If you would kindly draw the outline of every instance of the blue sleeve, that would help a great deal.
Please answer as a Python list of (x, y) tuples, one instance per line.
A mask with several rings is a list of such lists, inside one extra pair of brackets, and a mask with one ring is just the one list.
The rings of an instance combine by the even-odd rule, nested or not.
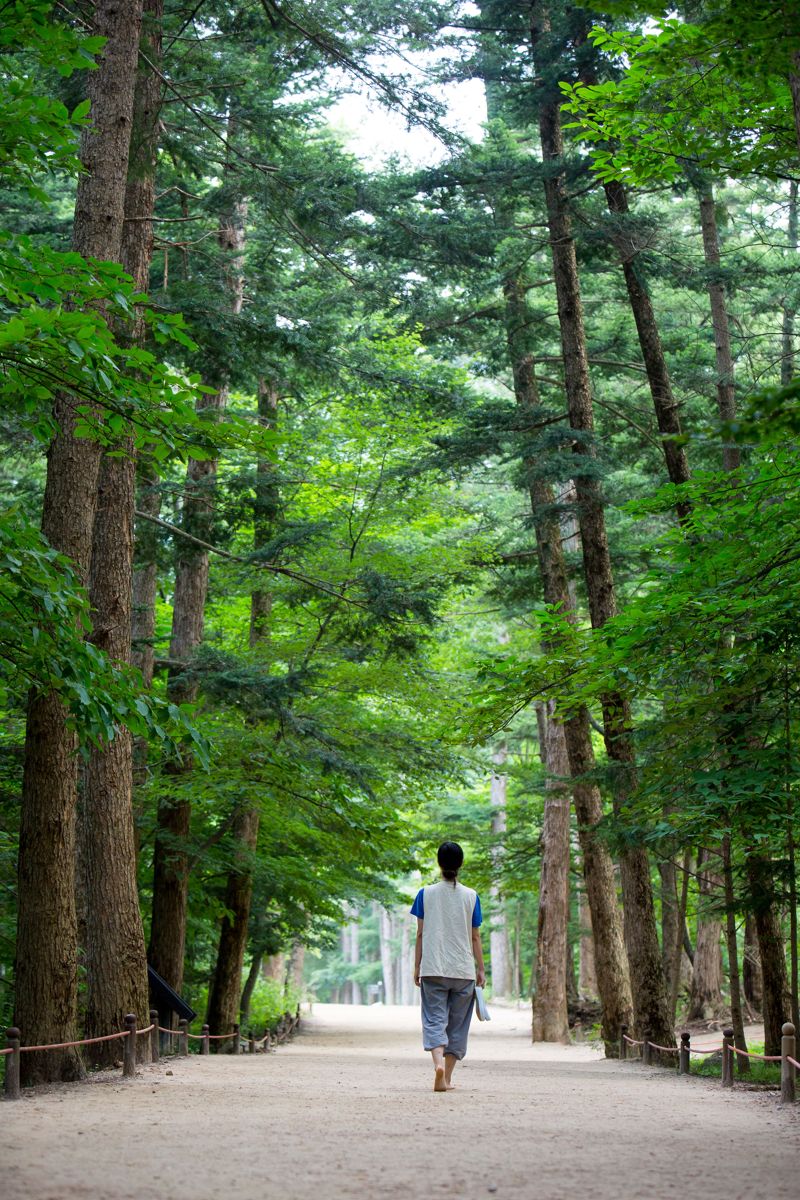
[(472, 917), (472, 928), (478, 928), (482, 923), (482, 913), (480, 899), (476, 892), (475, 904)]
[(420, 889), (415, 899), (411, 910), (411, 914), (420, 919), (424, 919), (424, 889)]

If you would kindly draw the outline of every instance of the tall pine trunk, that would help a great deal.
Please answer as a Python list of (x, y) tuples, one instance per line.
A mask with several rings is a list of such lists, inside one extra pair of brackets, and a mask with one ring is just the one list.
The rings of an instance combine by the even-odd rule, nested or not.
[[(241, 985), (241, 976), (247, 940), (252, 900), (253, 856), (257, 846), (261, 811), (258, 805), (243, 803), (235, 816), (233, 832), (237, 861), (227, 879), (225, 907), (228, 913), (222, 923), (207, 1019), (212, 1032), (228, 1032), (235, 1019)], [(264, 548), (272, 534), (277, 506), (277, 493), (273, 469), (266, 459), (260, 458), (257, 467), (254, 506), (254, 550), (258, 552)], [(254, 590), (251, 597), (250, 648), (254, 650), (267, 644), (269, 639), (270, 593), (262, 587)], [(261, 383), (258, 392), (258, 420), (263, 429), (274, 429), (278, 400), (277, 392)]]
[[(77, 934), (74, 879), (77, 786), (76, 744), (63, 707), (54, 692), (30, 697), (27, 721), (18, 864), (18, 917), (15, 976), (15, 1024), (22, 1029), (23, 1045), (65, 1041), (75, 1037), (77, 1013)], [(113, 0), (98, 0), (94, 7), (93, 31), (108, 39), (88, 80), (91, 124), (82, 137), (80, 154), (85, 169), (78, 182), (73, 230), (73, 248), (81, 255), (119, 262), (120, 256), (142, 0), (120, 5)], [(42, 521), (43, 534), (54, 548), (71, 558), (81, 579), (88, 581), (101, 454), (98, 444), (75, 436), (75, 398), (61, 393), (53, 404), (58, 431), (49, 449)], [(24, 1054), (21, 1072), (25, 1083), (76, 1078), (82, 1071), (79, 1054), (72, 1049)]]
[(707, 1021), (719, 1018), (723, 1010), (722, 985), (721, 923), (714, 911), (714, 906), (719, 904), (722, 880), (710, 869), (708, 852), (701, 850), (698, 855), (698, 883), (697, 928), (692, 980), (687, 1021)]
[[(583, 707), (563, 723), (571, 778), (571, 787), (583, 860), (583, 868), (595, 939), (597, 983), (603, 1012), (602, 1029), (607, 1055), (617, 1054), (620, 1027), (632, 1020), (631, 988), (616, 889), (614, 866), (606, 844), (594, 832), (604, 814), (598, 786), (590, 779), (596, 767), (587, 710)], [(565, 562), (561, 523), (556, 514), (553, 488), (540, 477), (534, 458), (526, 451), (522, 453), (529, 480), (529, 491), (541, 578), (546, 603), (571, 618), (575, 615)], [(506, 329), (517, 404), (524, 430), (536, 428), (539, 400), (534, 357), (530, 347), (530, 321), (521, 280), (513, 278), (504, 283)]]
[[(734, 379), (734, 368), (726, 292), (721, 263), (714, 194), (711, 185), (706, 185), (701, 192), (699, 206), (702, 238), (715, 346), (717, 405), (718, 414), (721, 421), (728, 422), (734, 419), (736, 411)], [(723, 468), (728, 471), (736, 470), (740, 463), (740, 451), (735, 445), (723, 443)]]
[[(793, 293), (784, 298), (783, 305), (781, 361), (781, 383), (784, 387), (793, 379), (795, 351), (794, 329), (796, 310), (796, 303)], [(789, 186), (787, 237), (790, 271), (787, 282), (791, 281), (786, 291), (795, 283), (796, 275), (795, 261), (798, 245), (798, 182), (792, 181)]]
[[(178, 992), (183, 984), (189, 864), (187, 849), (191, 818), (191, 802), (188, 796), (188, 782), (194, 765), (187, 754), (182, 761), (168, 764), (167, 772), (174, 782), (176, 795), (164, 797), (159, 805), (154, 864), (151, 937), (147, 955), (154, 968)], [(190, 541), (179, 539), (169, 660), (186, 665), (202, 641), (209, 570), (209, 553)], [(189, 460), (181, 527), (195, 538), (208, 542), (213, 519), (214, 495), (218, 460)], [(220, 222), (218, 238), (227, 262), (225, 275), (234, 317), (241, 312), (244, 296), (243, 267), (247, 205), (238, 199)], [(193, 702), (198, 695), (198, 683), (187, 679), (184, 666), (170, 668), (166, 693), (173, 703)], [(223, 383), (214, 393), (204, 395), (197, 408), (212, 419), (219, 418), (227, 403), (227, 386)]]
[(541, 843), (542, 849), (539, 900), (536, 965), (532, 1020), (532, 1041), (569, 1043), (569, 1034), (566, 975), (569, 894), (568, 885), (569, 863), (569, 794), (566, 779), (570, 772), (563, 727), (553, 719), (553, 705), (537, 705), (541, 756), (547, 773)]
[(752, 850), (747, 850), (745, 858), (746, 875), (754, 906), (754, 918), (758, 940), (763, 986), (762, 1005), (765, 1041), (765, 1055), (777, 1055), (781, 1053), (781, 1026), (790, 1018), (791, 1001), (785, 954), (784, 938), (774, 893), (774, 867), (769, 859)]
[(494, 880), (491, 889), (492, 913), (490, 933), (490, 955), (492, 994), (502, 998), (510, 993), (510, 983), (509, 943), (506, 914), (501, 890), (497, 881), (503, 855), (503, 839), (506, 832), (506, 799), (507, 777), (503, 770), (507, 755), (506, 743), (502, 743), (492, 756), (493, 766), (490, 785), (491, 827), (493, 842), (492, 860)]
[[(87, 1036), (97, 1036), (123, 1026), (126, 1013), (135, 1012), (140, 1024), (146, 1024), (149, 1009), (146, 951), (137, 886), (136, 863), (137, 856), (132, 797), (133, 781), (133, 745), (129, 730), (121, 727), (108, 747), (93, 749), (86, 772), (82, 811), (82, 859), (85, 869), (86, 932)], [(114, 662), (131, 663), (133, 544), (135, 496), (135, 463), (133, 447), (128, 440), (121, 456), (105, 456), (101, 467), (98, 504), (95, 517), (90, 586), (94, 630), (92, 639)], [(123, 267), (131, 276), (137, 291), (147, 291), (152, 253), (158, 122), (162, 82), (149, 65), (141, 63), (136, 82), (121, 254)], [(148, 60), (160, 60), (162, 0), (144, 0), (142, 42)], [(100, 1043), (87, 1050), (93, 1065), (109, 1065), (119, 1056), (115, 1043)], [(137, 317), (132, 330), (122, 332), (136, 345), (143, 341), (144, 323)], [(138, 1045), (145, 1056), (150, 1044), (144, 1038)]]
[[(600, 629), (616, 612), (616, 602), (601, 490), (595, 472), (593, 438), (593, 408), (580, 288), (563, 163), (563, 142), (560, 117), (560, 96), (551, 83), (541, 85), (539, 121), (547, 215), (555, 279), (567, 401), (575, 461), (573, 476), (577, 494), (585, 579), (592, 626)], [(627, 948), (636, 1030), (669, 1047), (674, 1043), (656, 924), (647, 850), (634, 846), (623, 851), (620, 857)], [(634, 761), (629, 704), (623, 696), (612, 691), (602, 697), (605, 748), (615, 768), (614, 801), (616, 815), (624, 817), (634, 780)], [(541, 77), (546, 61), (551, 22), (545, 5), (535, 4), (532, 39), (535, 66)]]

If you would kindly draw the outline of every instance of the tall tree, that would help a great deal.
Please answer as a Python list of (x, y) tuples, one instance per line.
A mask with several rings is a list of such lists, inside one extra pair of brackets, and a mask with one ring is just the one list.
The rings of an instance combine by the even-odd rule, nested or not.
[[(77, 767), (75, 736), (59, 697), (52, 692), (31, 696), (27, 724), (19, 856), (15, 1021), (29, 1045), (74, 1039), (77, 1014), (77, 935), (74, 891)], [(121, 6), (113, 0), (97, 0), (93, 12), (93, 31), (108, 39), (88, 82), (92, 121), (81, 141), (83, 172), (78, 184), (73, 227), (73, 248), (82, 255), (116, 262), (120, 260), (142, 1)], [(56, 401), (53, 413), (59, 430), (50, 446), (41, 528), (50, 545), (71, 558), (81, 579), (88, 582), (101, 456), (99, 442), (76, 436), (76, 397), (63, 392)], [(22, 1068), (26, 1083), (75, 1078), (81, 1071), (80, 1060), (74, 1049), (25, 1054)]]

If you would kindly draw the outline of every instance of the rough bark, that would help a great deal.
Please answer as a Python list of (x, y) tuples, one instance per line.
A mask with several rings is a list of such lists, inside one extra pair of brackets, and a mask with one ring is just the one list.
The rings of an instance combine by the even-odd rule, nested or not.
[[(85, 959), (87, 990), (86, 1034), (91, 1037), (123, 1027), (126, 1013), (135, 1012), (141, 1025), (147, 1023), (149, 1008), (146, 953), (136, 877), (136, 840), (133, 809), (133, 749), (130, 731), (119, 727), (110, 746), (93, 749), (84, 779), (82, 818), (86, 927)], [(133, 544), (136, 469), (133, 448), (129, 441), (121, 446), (122, 456), (104, 456), (100, 472), (99, 497), (95, 516), (90, 581), (94, 643), (117, 663), (131, 663)], [(161, 85), (158, 75), (143, 62), (136, 80), (121, 252), (122, 264), (139, 292), (147, 289), (153, 240), (152, 223), (155, 199), (155, 168)], [(162, 0), (144, 0), (142, 38), (147, 58), (160, 58)], [(93, 1066), (109, 1065), (118, 1058), (119, 1048), (113, 1043), (101, 1043), (86, 1049)], [(131, 330), (120, 330), (120, 336), (138, 345), (144, 338), (144, 322), (137, 316)], [(149, 1059), (149, 1040), (139, 1040), (140, 1054)]]
[[(795, 349), (794, 338), (795, 304), (794, 298), (786, 297), (783, 304), (781, 366), (781, 384), (785, 386), (794, 378), (794, 361)], [(789, 277), (793, 279), (796, 271), (795, 258), (798, 246), (798, 185), (796, 181), (792, 181), (789, 186), (789, 194), (787, 240), (792, 273)]]
[[(77, 767), (74, 733), (68, 728), (65, 711), (53, 692), (30, 697), (27, 725), (18, 864), (18, 920), (15, 975), (15, 1022), (22, 1030), (23, 1044), (57, 1043), (75, 1037), (77, 1013), (77, 938), (74, 885)], [(87, 76), (92, 123), (82, 137), (80, 155), (85, 169), (78, 182), (73, 229), (73, 249), (84, 256), (119, 262), (142, 0), (120, 5), (113, 0), (98, 0), (94, 8), (94, 32), (107, 38), (96, 69)], [(74, 435), (73, 397), (61, 393), (53, 406), (58, 432), (49, 447), (42, 522), (43, 533), (53, 547), (72, 558), (79, 577), (88, 580), (101, 453), (98, 444)], [(78, 1054), (72, 1050), (25, 1054), (21, 1060), (24, 1083), (76, 1078), (82, 1070)]]
[[(713, 327), (717, 376), (717, 409), (721, 421), (732, 421), (736, 413), (734, 378), (734, 368), (726, 294), (721, 268), (720, 250), (713, 189), (708, 185), (702, 191), (699, 204), (701, 229), (707, 277), (707, 284)], [(723, 444), (723, 468), (728, 471), (736, 470), (740, 463), (740, 451), (735, 445)]]
[[(603, 1011), (602, 1028), (607, 1055), (617, 1053), (620, 1025), (632, 1023), (631, 990), (612, 860), (605, 843), (593, 832), (604, 816), (598, 787), (590, 778), (596, 767), (587, 710), (583, 707), (563, 724), (572, 782), (571, 787), (580, 840), (587, 897), (590, 906), (595, 939), (597, 982)], [(529, 490), (538, 557), (545, 602), (568, 616), (575, 613), (564, 556), (561, 525), (555, 512), (553, 488), (539, 477), (532, 456), (526, 455), (523, 462), (529, 477)], [(520, 280), (512, 278), (504, 283), (507, 336), (517, 405), (525, 426), (535, 427), (539, 402), (534, 357), (530, 347), (530, 323)]]
[(776, 1055), (781, 1053), (781, 1026), (790, 1019), (791, 1001), (786, 965), (784, 941), (775, 895), (773, 865), (769, 860), (750, 850), (745, 856), (746, 872), (753, 903), (763, 986), (762, 1006), (765, 1036), (765, 1055)]
[[(733, 874), (731, 841), (730, 834), (725, 834), (722, 843), (722, 860), (726, 915), (725, 930), (728, 960), (730, 995), (731, 1025), (734, 1031), (734, 1045), (741, 1050), (747, 1050), (744, 1025), (741, 996), (741, 978), (740, 974), (736, 924), (736, 905)], [(749, 1058), (739, 1055), (737, 1059), (737, 1069), (739, 1073), (750, 1074)]]
[[(501, 893), (497, 883), (493, 882), (490, 893), (492, 904), (492, 921), (490, 931), (490, 956), (492, 995), (500, 997), (509, 995), (510, 985), (509, 944), (506, 914)], [(502, 841), (506, 830), (506, 793), (507, 777), (503, 771), (507, 755), (507, 746), (502, 742), (493, 755), (493, 767), (490, 784), (491, 830), (494, 844), (493, 855), (493, 871), (495, 875), (499, 872), (503, 851)]]
[(579, 997), (593, 999), (598, 996), (598, 989), (595, 965), (595, 951), (592, 924), (591, 911), (585, 892), (581, 892), (579, 906), (580, 932), (579, 955), (579, 974), (578, 981)]
[(661, 939), (662, 961), (665, 977), (669, 990), (672, 986), (674, 950), (678, 935), (679, 921), (675, 863), (670, 859), (659, 862), (658, 867), (661, 883)]
[[(167, 772), (177, 780), (177, 795), (163, 798), (159, 805), (154, 861), (151, 937), (148, 952), (149, 961), (177, 992), (181, 989), (183, 980), (189, 864), (186, 846), (190, 830), (191, 802), (186, 796), (186, 779), (194, 767), (188, 753), (181, 763), (168, 763)], [(208, 552), (185, 540), (179, 539), (169, 656), (172, 661), (187, 664), (202, 640), (209, 569)], [(184, 530), (203, 541), (209, 541), (218, 459), (189, 460), (186, 479), (182, 524)], [(244, 296), (243, 269), (247, 205), (238, 199), (221, 219), (218, 238), (227, 258), (226, 281), (230, 290), (231, 313), (235, 316), (241, 312)], [(168, 675), (167, 695), (174, 704), (195, 700), (199, 687), (182, 668), (173, 668)], [(202, 396), (197, 407), (213, 419), (223, 413), (227, 400), (227, 388), (224, 384), (213, 393)]]
[[(569, 422), (573, 432), (574, 472), (583, 555), (583, 566), (592, 627), (599, 628), (616, 613), (616, 601), (601, 489), (594, 470), (593, 407), (579, 278), (564, 171), (559, 93), (550, 84), (544, 85), (539, 110), (539, 130), (545, 175), (544, 186), (552, 257), (553, 261)], [(655, 917), (648, 856), (644, 847), (631, 847), (620, 855), (625, 937), (630, 970), (636, 1030), (665, 1045), (674, 1045)], [(614, 805), (617, 816), (624, 816), (634, 779), (634, 761), (629, 704), (623, 696), (612, 692), (602, 697), (604, 736), (608, 755), (615, 767)], [(534, 63), (541, 70), (540, 46), (550, 35), (549, 15), (544, 4), (536, 3), (532, 28)]]
[(745, 1002), (749, 1008), (751, 1016), (755, 1019), (760, 1015), (763, 997), (763, 990), (761, 976), (761, 969), (755, 921), (752, 913), (747, 913), (745, 921), (742, 972), (742, 981)]
[(535, 984), (532, 1017), (532, 1041), (569, 1043), (569, 1031), (565, 964), (567, 955), (569, 844), (569, 793), (566, 779), (570, 772), (563, 726), (553, 719), (553, 702), (549, 706), (537, 705), (540, 734), (540, 749), (547, 774), (541, 842), (541, 859)]
[(243, 806), (236, 814), (232, 828), (235, 861), (228, 874), (223, 902), (225, 913), (222, 919), (214, 974), (208, 1002), (207, 1019), (212, 1034), (228, 1034), (239, 1019), (241, 981), (252, 894), (252, 857), (256, 848), (258, 832), (258, 810)]
[(687, 1017), (687, 1021), (709, 1021), (718, 1019), (724, 1011), (722, 992), (723, 967), (721, 949), (722, 925), (712, 908), (719, 903), (723, 883), (710, 867), (708, 852), (700, 851), (698, 858), (698, 898), (696, 940), (691, 991)]
[(793, 68), (789, 74), (789, 82), (792, 99), (795, 128), (798, 151), (800, 151), (800, 51), (795, 51), (793, 55)]

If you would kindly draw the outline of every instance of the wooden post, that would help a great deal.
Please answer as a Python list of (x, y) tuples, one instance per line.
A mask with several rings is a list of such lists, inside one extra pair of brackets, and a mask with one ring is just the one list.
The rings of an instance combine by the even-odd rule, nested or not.
[(620, 1026), (619, 1054), (619, 1058), (624, 1061), (627, 1057), (627, 1051), (628, 1047), (625, 1039), (628, 1032), (628, 1027), (625, 1023)]
[(136, 1014), (127, 1014), (124, 1019), (127, 1035), (123, 1043), (123, 1078), (135, 1078), (136, 1072)]
[(782, 1025), (781, 1060), (781, 1102), (791, 1102), (795, 1101), (796, 1087), (795, 1079), (796, 1070), (793, 1064), (788, 1061), (789, 1057), (796, 1058), (796, 1035), (795, 1027), (790, 1021)]
[(20, 1070), (20, 1048), (21, 1034), (19, 1029), (15, 1027), (6, 1029), (6, 1036), (7, 1046), (12, 1050), (12, 1054), (3, 1056), (6, 1060), (4, 1087), (4, 1097), (8, 1100), (21, 1099)]
[(683, 1031), (681, 1034), (681, 1043), (679, 1053), (679, 1073), (688, 1075), (690, 1072), (690, 1031)]
[(189, 1051), (188, 1038), (188, 1023), (187, 1019), (183, 1018), (178, 1021), (180, 1031), (179, 1042), (179, 1054), (182, 1056), (188, 1056)]
[(651, 1065), (651, 1045), (649, 1039), (650, 1036), (648, 1032), (643, 1033), (642, 1058), (642, 1063), (647, 1066)]
[(249, 1032), (249, 1053), (254, 1055), (256, 1051), (255, 1042), (256, 1041), (255, 1036), (251, 1029)]
[(733, 1052), (732, 1047), (734, 1043), (734, 1033), (733, 1029), (729, 1028), (723, 1031), (722, 1064), (722, 1075), (721, 1082), (723, 1087), (733, 1087)]
[(239, 1024), (234, 1024), (233, 1053), (237, 1055), (240, 1053), (240, 1028)]
[(201, 1054), (208, 1055), (210, 1050), (209, 1028), (209, 1024), (204, 1024), (201, 1031), (202, 1035), (201, 1048)]
[(265, 1036), (264, 1049), (265, 1053), (269, 1053), (272, 1047), (271, 1044), (271, 1036), (269, 1030), (266, 1030)]
[(153, 1027), (150, 1034), (151, 1052), (151, 1062), (158, 1062), (160, 1057), (159, 1034), (159, 1022), (158, 1009), (150, 1008), (150, 1022)]

